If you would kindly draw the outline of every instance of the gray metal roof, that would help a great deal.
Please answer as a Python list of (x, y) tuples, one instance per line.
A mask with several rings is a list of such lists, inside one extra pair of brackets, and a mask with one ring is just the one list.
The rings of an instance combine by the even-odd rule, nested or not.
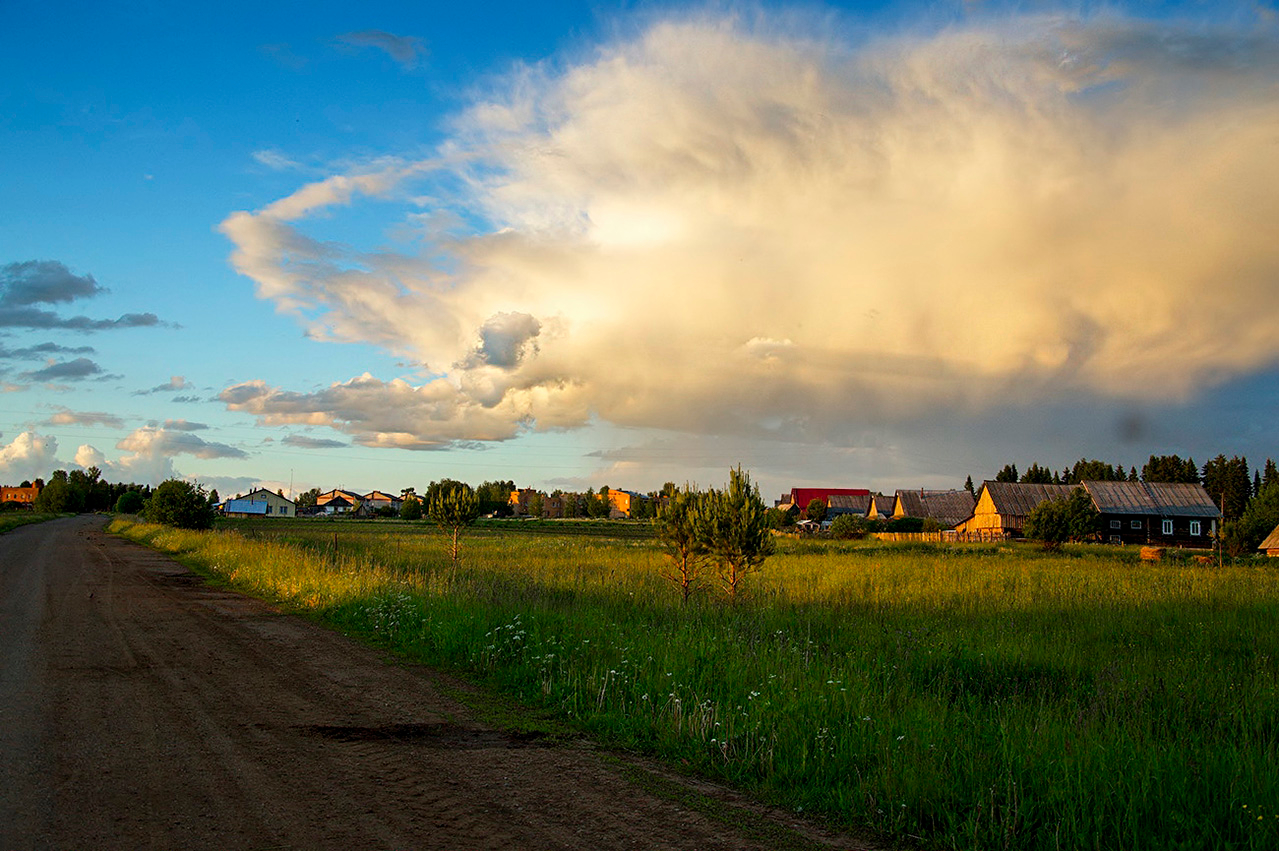
[(1041, 503), (1052, 500), (1067, 499), (1077, 486), (986, 481), (982, 485), (991, 498), (998, 513), (1003, 515), (1026, 516)]
[(1220, 510), (1200, 483), (1146, 483), (1145, 486), (1156, 504), (1160, 506), (1163, 514), (1174, 516), (1210, 517), (1220, 517)]
[(1104, 514), (1125, 514), (1170, 517), (1219, 517), (1220, 513), (1203, 487), (1199, 484), (1177, 483), (1150, 483), (1123, 481), (1086, 481), (1082, 484), (1088, 491), (1098, 511)]

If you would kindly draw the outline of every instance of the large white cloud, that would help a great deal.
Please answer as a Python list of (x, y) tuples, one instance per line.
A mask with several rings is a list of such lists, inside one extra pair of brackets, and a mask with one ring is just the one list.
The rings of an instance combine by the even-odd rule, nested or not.
[[(237, 212), (223, 223), (237, 269), (321, 339), (371, 342), (422, 364), (433, 376), (420, 385), (362, 377), (308, 394), (252, 382), (225, 390), (223, 400), (268, 422), (336, 426), (368, 445), (435, 446), (447, 441), (508, 438), (523, 428), (577, 426), (591, 419), (710, 433), (786, 429), (795, 435), (826, 436), (851, 424), (1079, 393), (1165, 401), (1277, 362), (1279, 344), (1279, 41), (1273, 29), (1210, 29), (1113, 17), (1025, 18), (855, 46), (703, 20), (667, 21), (565, 69), (523, 68), (458, 119), (455, 136), (428, 162), (396, 162), (314, 183), (256, 212)], [(434, 234), (421, 256), (364, 251), (307, 236), (304, 221), (368, 197), (408, 202), (410, 224), (423, 215), (415, 203), (483, 218), (489, 226), (464, 236)]]
[(16, 436), (11, 442), (0, 448), (0, 478), (4, 484), (17, 485), (20, 481), (47, 477), (56, 466), (57, 440), (54, 436), (43, 436), (33, 431), (24, 431)]

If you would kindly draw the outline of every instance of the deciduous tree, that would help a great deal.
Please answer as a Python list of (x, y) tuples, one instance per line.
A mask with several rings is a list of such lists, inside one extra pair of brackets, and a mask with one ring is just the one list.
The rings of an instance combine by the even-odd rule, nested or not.
[(1057, 549), (1066, 541), (1079, 542), (1093, 539), (1097, 533), (1100, 516), (1086, 490), (1081, 487), (1075, 489), (1067, 499), (1045, 501), (1031, 510), (1025, 522), (1024, 530), (1026, 537), (1043, 543), (1045, 549)]
[(176, 479), (170, 479), (158, 486), (145, 507), (145, 516), (149, 520), (178, 528), (191, 529), (209, 529), (212, 525), (215, 513), (203, 488), (196, 484)]

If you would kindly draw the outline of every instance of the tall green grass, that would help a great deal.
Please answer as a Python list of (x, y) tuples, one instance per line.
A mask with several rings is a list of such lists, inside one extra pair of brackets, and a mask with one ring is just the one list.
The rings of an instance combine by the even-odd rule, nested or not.
[(233, 586), (302, 611), (427, 663), (452, 668), (555, 713), (610, 744), (639, 749), (750, 789), (765, 799), (909, 844), (931, 848), (1104, 849), (1279, 848), (1279, 689), (1279, 574), (1264, 566), (1144, 565), (1099, 547), (1054, 555), (1008, 546), (855, 546), (786, 541), (757, 577), (745, 604), (729, 608), (708, 597), (686, 607), (660, 575), (664, 557), (651, 541), (484, 531), (466, 540), (462, 568), (452, 572), (439, 538), (411, 528), (388, 532), (296, 522), (238, 532), (189, 533), (117, 522), (112, 529), (183, 557)]
[(0, 534), (3, 534), (21, 526), (48, 521), (62, 515), (43, 513), (36, 513), (23, 510), (0, 514)]

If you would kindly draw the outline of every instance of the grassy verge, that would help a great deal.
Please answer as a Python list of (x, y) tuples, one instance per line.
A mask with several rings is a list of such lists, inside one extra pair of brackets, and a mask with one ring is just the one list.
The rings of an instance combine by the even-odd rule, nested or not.
[(832, 545), (808, 541), (785, 542), (757, 578), (747, 603), (730, 609), (707, 597), (685, 608), (660, 576), (664, 557), (649, 540), (487, 531), (467, 539), (462, 569), (452, 570), (436, 537), (413, 530), (347, 533), (298, 523), (239, 532), (191, 533), (118, 523), (112, 529), (182, 557), (220, 580), (432, 665), (462, 672), (609, 744), (637, 750), (748, 789), (762, 799), (906, 843), (933, 848), (1271, 848), (1279, 846), (1279, 576), (1267, 566), (1144, 565), (1098, 547), (1051, 555), (1011, 546)]
[(25, 511), (17, 511), (0, 515), (0, 534), (6, 533), (17, 527), (51, 520), (64, 515), (41, 513), (36, 513)]

